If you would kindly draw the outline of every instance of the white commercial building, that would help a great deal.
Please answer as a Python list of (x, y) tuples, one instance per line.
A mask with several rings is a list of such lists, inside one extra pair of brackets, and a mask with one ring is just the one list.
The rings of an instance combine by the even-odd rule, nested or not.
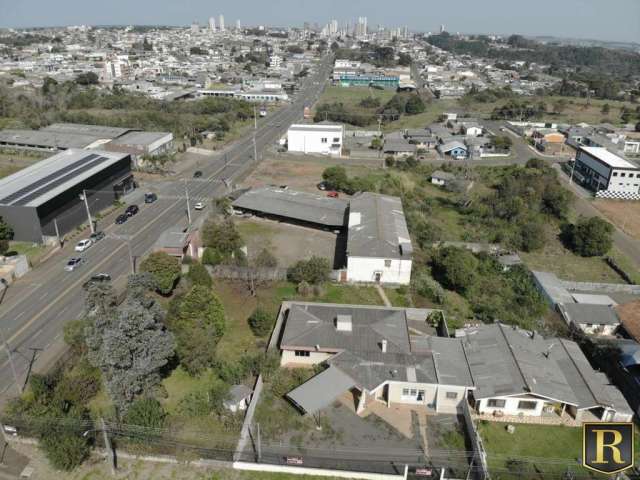
[(313, 153), (317, 154), (341, 156), (343, 143), (344, 129), (343, 125), (336, 125), (320, 124), (316, 125), (298, 124), (293, 124), (287, 132), (288, 150), (292, 152)]
[(412, 259), (412, 246), (400, 198), (366, 192), (353, 197), (350, 202), (348, 221), (347, 262), (347, 282), (374, 282), (384, 284), (393, 284), (408, 285), (411, 279)]
[(613, 193), (624, 194), (640, 194), (640, 167), (602, 147), (580, 147), (577, 153), (574, 171), (574, 177), (597, 192), (603, 190)]

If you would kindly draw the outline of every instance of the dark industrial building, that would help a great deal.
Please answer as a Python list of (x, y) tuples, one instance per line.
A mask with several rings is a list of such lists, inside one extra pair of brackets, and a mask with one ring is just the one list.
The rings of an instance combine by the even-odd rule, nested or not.
[(56, 223), (61, 236), (87, 221), (87, 214), (84, 202), (81, 197), (85, 189), (87, 193), (87, 199), (92, 215), (109, 206), (124, 193), (130, 191), (134, 186), (131, 170), (131, 158), (129, 154), (92, 150), (68, 149), (0, 180), (0, 215), (13, 227), (15, 240), (43, 243), (46, 237), (56, 237)]

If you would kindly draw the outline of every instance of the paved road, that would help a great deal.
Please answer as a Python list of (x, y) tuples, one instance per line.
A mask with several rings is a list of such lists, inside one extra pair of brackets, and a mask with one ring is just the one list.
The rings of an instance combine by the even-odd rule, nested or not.
[[(123, 225), (113, 225), (113, 214), (101, 222), (98, 227), (107, 233), (107, 237), (86, 251), (83, 255), (87, 262), (75, 272), (64, 272), (63, 267), (69, 257), (74, 256), (73, 245), (67, 245), (62, 251), (12, 285), (0, 299), (0, 328), (12, 352), (19, 385), (24, 383), (32, 354), (31, 348), (43, 349), (37, 353), (34, 367), (36, 371), (49, 365), (64, 351), (63, 326), (68, 320), (81, 317), (84, 298), (82, 284), (92, 275), (99, 272), (109, 273), (117, 284), (123, 284), (131, 269), (126, 238), (130, 240), (131, 250), (135, 257), (140, 257), (149, 252), (161, 233), (170, 227), (187, 224), (185, 190), (188, 189), (192, 205), (198, 201), (206, 202), (227, 192), (225, 181), (233, 181), (257, 164), (253, 152), (261, 153), (266, 147), (274, 144), (286, 131), (289, 125), (302, 117), (303, 107), (316, 102), (331, 72), (331, 60), (328, 56), (301, 85), (291, 104), (260, 121), (254, 134), (244, 138), (218, 153), (203, 157), (197, 168), (203, 172), (202, 179), (191, 179), (193, 172), (185, 172), (186, 179), (176, 178), (143, 188), (158, 192), (159, 199), (154, 204), (144, 205), (142, 191), (133, 192), (124, 200), (141, 205), (140, 212)], [(0, 394), (15, 394), (17, 390), (7, 356), (7, 351), (3, 345), (0, 349)], [(206, 215), (206, 209), (198, 213), (191, 208), (192, 222), (201, 222)]]

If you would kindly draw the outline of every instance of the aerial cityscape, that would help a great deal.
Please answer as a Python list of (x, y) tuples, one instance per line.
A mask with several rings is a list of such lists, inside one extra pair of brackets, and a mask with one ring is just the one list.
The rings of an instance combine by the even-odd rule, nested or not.
[(203, 479), (228, 480), (360, 479), (559, 480), (640, 478), (638, 421), (640, 414), (640, 2), (541, 1), (528, 7), (503, 0), (442, 6), (409, 0), (403, 7), (386, 3), (236, 2), (59, 2), (0, 0), (0, 295), (0, 479)]

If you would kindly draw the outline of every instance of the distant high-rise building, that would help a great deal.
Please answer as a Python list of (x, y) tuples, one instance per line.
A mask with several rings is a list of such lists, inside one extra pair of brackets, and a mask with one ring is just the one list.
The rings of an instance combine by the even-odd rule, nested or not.
[(219, 29), (222, 32), (226, 31), (225, 30), (225, 26), (224, 15), (220, 14), (218, 23)]
[(241, 31), (241, 22), (239, 18), (236, 22), (236, 29), (238, 32)]
[(338, 27), (339, 29), (338, 21), (334, 19), (329, 23), (329, 35), (334, 36), (338, 33)]
[(191, 25), (191, 32), (196, 34), (199, 33), (199, 26), (197, 22), (195, 20)]
[(215, 32), (216, 30), (216, 26), (215, 19), (214, 17), (210, 17), (209, 20), (209, 28), (211, 32)]
[(443, 24), (441, 24), (440, 29), (440, 34), (444, 33), (445, 31), (445, 25)]
[(359, 17), (358, 20), (355, 33), (356, 37), (361, 38), (366, 36), (368, 31), (367, 26), (367, 17)]

